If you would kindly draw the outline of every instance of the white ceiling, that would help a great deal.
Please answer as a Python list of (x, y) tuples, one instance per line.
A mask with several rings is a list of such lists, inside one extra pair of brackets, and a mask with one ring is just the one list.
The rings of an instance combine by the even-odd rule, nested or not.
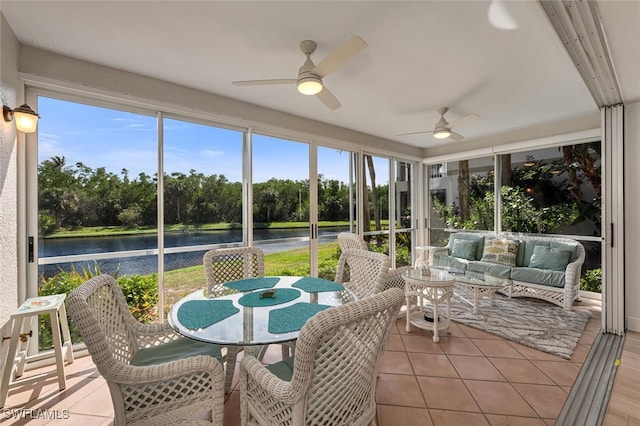
[[(480, 115), (479, 119), (468, 121), (455, 130), (466, 136), (467, 141), (591, 114), (598, 109), (537, 1), (510, 1), (501, 3), (519, 27), (513, 31), (494, 28), (487, 19), (489, 1), (180, 1), (25, 1), (1, 0), (0, 7), (19, 40), (25, 44), (96, 63), (114, 67), (412, 145), (426, 147), (455, 142), (439, 142), (430, 135), (396, 136), (401, 133), (432, 129), (439, 117), (435, 110), (441, 106), (449, 106), (448, 121), (473, 113)], [(317, 63), (352, 35), (360, 35), (369, 46), (323, 81), (343, 106), (332, 112), (315, 98), (299, 94), (293, 85), (237, 87), (230, 83), (235, 80), (294, 78), (305, 59), (298, 46), (303, 39), (315, 40), (319, 46), (311, 58)], [(640, 2), (600, 1), (600, 7), (625, 101), (640, 100), (638, 53)]]

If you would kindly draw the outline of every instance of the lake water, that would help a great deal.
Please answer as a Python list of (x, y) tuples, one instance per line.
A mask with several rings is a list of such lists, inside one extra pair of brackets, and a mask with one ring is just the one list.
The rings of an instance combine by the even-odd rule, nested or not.
[[(155, 235), (136, 235), (105, 237), (41, 239), (39, 243), (39, 258), (85, 254), (157, 249), (157, 240)], [(157, 254), (143, 256), (125, 257), (68, 263), (47, 264), (39, 266), (39, 274), (46, 277), (56, 274), (61, 269), (70, 270), (72, 265), (80, 272), (83, 268), (92, 270), (97, 263), (102, 273), (124, 275), (144, 275), (157, 272), (158, 266)], [(305, 228), (298, 229), (254, 229), (254, 245), (261, 248), (265, 254), (305, 247), (308, 247), (308, 241), (301, 241), (300, 238), (308, 237), (309, 231)], [(184, 233), (165, 234), (165, 248), (242, 242), (242, 230), (224, 230), (219, 231)], [(165, 271), (180, 269), (201, 264), (203, 255), (206, 250), (197, 250), (178, 253), (165, 254)], [(320, 228), (319, 236), (329, 238), (339, 232), (348, 231), (348, 227)]]

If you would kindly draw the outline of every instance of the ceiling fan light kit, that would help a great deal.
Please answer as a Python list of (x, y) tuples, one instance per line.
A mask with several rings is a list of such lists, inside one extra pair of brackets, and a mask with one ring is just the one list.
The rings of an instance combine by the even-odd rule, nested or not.
[(304, 64), (299, 68), (297, 79), (279, 79), (257, 80), (235, 81), (231, 84), (242, 86), (284, 84), (295, 84), (299, 93), (306, 95), (316, 95), (320, 101), (332, 110), (338, 109), (341, 105), (337, 98), (324, 86), (322, 79), (342, 66), (367, 46), (366, 42), (357, 36), (353, 36), (337, 48), (335, 49), (316, 66), (309, 56), (316, 50), (317, 44), (311, 40), (303, 40), (300, 44), (300, 49), (306, 57)]
[(447, 128), (443, 128), (441, 129), (436, 129), (433, 134), (433, 137), (439, 139), (443, 139), (448, 138), (451, 134), (450, 130), (446, 129)]
[(305, 95), (315, 95), (323, 89), (323, 85), (321, 81), (318, 77), (313, 76), (301, 77), (297, 82), (297, 90), (301, 93)]

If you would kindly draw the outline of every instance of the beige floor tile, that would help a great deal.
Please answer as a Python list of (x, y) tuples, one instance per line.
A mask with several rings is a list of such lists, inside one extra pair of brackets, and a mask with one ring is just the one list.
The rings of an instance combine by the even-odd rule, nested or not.
[(451, 411), (431, 409), (429, 411), (433, 419), (433, 424), (436, 426), (476, 426), (489, 425), (489, 423), (485, 417), (485, 416), (479, 413), (473, 413), (457, 411)]
[(563, 358), (557, 356), (546, 352), (540, 351), (518, 343), (507, 341), (507, 343), (523, 355), (526, 359), (533, 360), (561, 361)]
[(452, 338), (448, 339), (442, 339), (440, 343), (441, 348), (446, 354), (453, 355), (461, 355), (482, 356), (482, 352), (477, 348), (471, 339), (465, 338)]
[(424, 408), (417, 408), (377, 404), (377, 426), (398, 426), (402, 425), (421, 426), (433, 426), (428, 410)]
[(543, 419), (526, 417), (506, 416), (502, 415), (486, 414), (486, 417), (491, 425), (492, 426), (543, 426), (547, 424)]
[(486, 332), (482, 330), (471, 327), (464, 325), (460, 325), (460, 328), (464, 334), (465, 337), (481, 339), (502, 340), (499, 336)]
[[(69, 411), (75, 415), (77, 414), (86, 415), (95, 415), (105, 417), (113, 417), (114, 413), (113, 404), (111, 398), (105, 398), (103, 392), (93, 391), (94, 392), (88, 391), (84, 397), (74, 404), (68, 407)], [(106, 382), (105, 384), (105, 390), (106, 388)]]
[(411, 375), (415, 374), (406, 352), (391, 351), (387, 350), (383, 354), (380, 361), (379, 370), (380, 373), (405, 374)]
[(485, 339), (471, 338), (472, 342), (478, 347), (483, 354), (487, 357), (514, 358), (522, 359), (525, 357), (505, 341), (501, 339), (497, 340), (493, 339)]
[(544, 374), (531, 362), (525, 359), (492, 358), (491, 358), (489, 359), (492, 363), (509, 382), (537, 384), (554, 384), (554, 382)]
[(376, 403), (386, 405), (394, 405), (408, 407), (417, 407), (424, 408), (426, 405), (419, 386), (415, 376), (388, 374), (379, 374), (378, 377), (376, 391)]
[(480, 412), (480, 409), (465, 386), (462, 380), (458, 379), (448, 378), (418, 377), (418, 382), (424, 394), (428, 409), (436, 409), (475, 412)]
[(502, 375), (487, 358), (474, 356), (456, 355), (448, 355), (449, 359), (461, 378), (466, 379), (497, 381), (505, 381), (505, 379)]
[(224, 418), (223, 420), (224, 426), (233, 426), (240, 425), (240, 391), (233, 391), (229, 396), (225, 403), (224, 410)]
[(465, 380), (465, 384), (469, 389), (472, 395), (484, 413), (531, 417), (535, 417), (538, 415), (531, 407), (518, 393), (511, 384), (507, 383), (483, 381), (471, 380)]
[(512, 385), (520, 394), (534, 409), (541, 418), (557, 418), (560, 413), (566, 399), (567, 395), (564, 390), (557, 386), (530, 384), (522, 384), (516, 383)]
[(404, 351), (405, 349), (404, 344), (402, 340), (402, 338), (399, 333), (395, 333), (390, 335), (389, 341), (387, 345), (386, 350), (391, 351)]
[(408, 352), (440, 353), (444, 353), (441, 347), (438, 343), (433, 342), (431, 334), (427, 335), (411, 334), (402, 334), (402, 340), (407, 351)]
[(584, 363), (590, 351), (591, 347), (592, 346), (588, 345), (579, 344), (575, 347), (574, 351), (571, 356), (570, 361), (574, 363)]
[[(406, 333), (404, 319), (399, 319), (393, 327), (387, 351), (382, 360), (377, 384), (378, 422), (379, 426), (401, 426), (407, 424), (420, 426), (443, 425), (513, 425), (518, 426), (553, 425), (590, 348), (590, 340), (599, 333), (599, 315), (594, 315), (585, 329), (591, 332), (582, 339), (570, 361), (452, 322), (448, 333), (441, 337), (440, 343), (433, 343), (431, 332), (414, 328), (413, 333)], [(14, 410), (21, 408), (52, 410), (54, 414), (69, 410), (70, 418), (65, 420), (23, 419), (0, 419), (3, 424), (65, 424), (111, 425), (111, 400), (106, 383), (100, 376), (90, 357), (82, 357), (66, 367), (68, 389), (59, 392), (56, 379), (52, 378), (31, 385), (11, 389), (5, 409)], [(640, 412), (640, 386), (637, 378), (640, 373), (640, 333), (629, 332), (626, 338), (621, 365), (618, 370), (605, 424), (617, 426), (622, 418), (625, 424), (640, 426), (639, 416), (630, 414)], [(236, 373), (234, 383), (235, 391), (227, 396), (225, 406), (225, 426), (239, 426), (239, 406), (238, 377)], [(281, 360), (280, 345), (271, 345), (263, 362), (269, 363)]]
[(414, 371), (417, 376), (445, 377), (458, 378), (458, 374), (446, 355), (442, 354), (416, 353), (408, 353), (408, 355)]
[(534, 360), (531, 362), (542, 371), (557, 384), (563, 386), (572, 386), (579, 373), (580, 369), (570, 362), (566, 361), (546, 361)]

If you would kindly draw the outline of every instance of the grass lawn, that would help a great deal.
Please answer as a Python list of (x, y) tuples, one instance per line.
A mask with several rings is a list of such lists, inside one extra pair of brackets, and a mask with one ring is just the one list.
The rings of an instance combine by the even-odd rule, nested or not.
[[(206, 281), (202, 264), (191, 267), (165, 272), (164, 304), (167, 309), (178, 300), (191, 292), (206, 287)], [(309, 249), (302, 248), (273, 253), (265, 255), (265, 275), (269, 276), (282, 275), (298, 275), (305, 276), (310, 274), (309, 261)], [(330, 275), (332, 280), (338, 260), (338, 242), (319, 244), (318, 251), (319, 264), (325, 276)]]

